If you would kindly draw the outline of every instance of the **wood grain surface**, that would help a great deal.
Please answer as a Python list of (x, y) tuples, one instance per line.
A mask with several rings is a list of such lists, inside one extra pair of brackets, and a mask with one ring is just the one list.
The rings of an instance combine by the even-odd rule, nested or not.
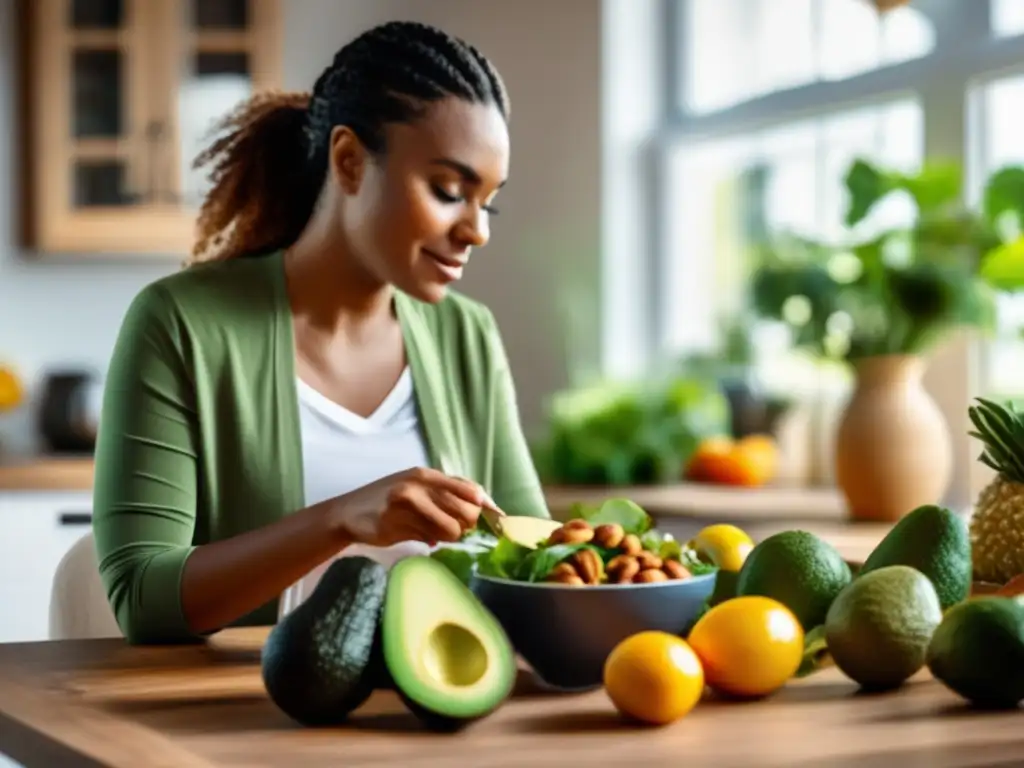
[(41, 643), (0, 646), (0, 750), (29, 766), (113, 766), (117, 768), (180, 768), (286, 766), (367, 766), (513, 768), (544, 766), (874, 766), (927, 767), (1020, 764), (1024, 761), (1024, 716), (1019, 712), (975, 712), (923, 672), (896, 693), (866, 696), (834, 669), (793, 683), (768, 699), (743, 703), (719, 701), (709, 694), (690, 715), (663, 729), (635, 726), (618, 717), (603, 691), (571, 696), (543, 691), (524, 669), (515, 696), (494, 715), (453, 736), (425, 732), (392, 693), (378, 691), (346, 727), (320, 730), (304, 729), (292, 723), (267, 700), (259, 673), (259, 653), (266, 629), (228, 630), (197, 646), (134, 648), (112, 640)]

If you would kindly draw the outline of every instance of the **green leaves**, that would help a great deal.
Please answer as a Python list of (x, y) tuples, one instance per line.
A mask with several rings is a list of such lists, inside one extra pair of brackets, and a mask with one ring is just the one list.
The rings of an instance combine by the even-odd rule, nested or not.
[[(860, 228), (831, 243), (810, 243), (785, 233), (775, 233), (749, 250), (760, 255), (750, 285), (751, 303), (759, 315), (783, 322), (790, 330), (791, 343), (826, 358), (835, 356), (847, 362), (874, 355), (924, 353), (954, 327), (969, 326), (987, 334), (995, 329), (997, 292), (1024, 290), (1024, 167), (1007, 167), (993, 174), (986, 186), (981, 212), (970, 209), (963, 200), (963, 175), (959, 163), (931, 158), (917, 172), (903, 172), (878, 166), (863, 158), (854, 160), (844, 178), (849, 199), (844, 224), (855, 229), (891, 194), (909, 195), (918, 209), (914, 223), (872, 231), (864, 237)], [(789, 311), (798, 304), (800, 312)]]
[[(605, 550), (590, 543), (560, 544), (529, 549), (510, 540), (479, 532), (472, 532), (456, 543), (443, 545), (431, 553), (431, 557), (443, 563), (465, 583), (469, 583), (474, 572), (482, 576), (534, 583), (544, 581), (556, 566), (582, 549), (593, 549), (605, 564), (618, 554), (619, 550)], [(645, 549), (658, 553), (661, 558), (677, 558), (695, 575), (711, 572), (717, 569), (704, 563), (672, 537), (656, 530), (649, 514), (635, 502), (624, 498), (611, 498), (598, 505), (576, 504), (568, 517), (586, 519), (594, 527), (605, 524), (620, 524), (626, 533), (639, 536)]]
[(581, 518), (586, 520), (593, 526), (608, 524), (616, 524), (621, 525), (627, 534), (641, 535), (649, 531), (652, 525), (652, 520), (643, 508), (630, 500), (622, 498), (613, 498), (605, 501), (599, 506), (595, 507), (582, 504), (574, 505), (571, 514), (571, 518)]
[(809, 631), (805, 636), (804, 650), (800, 666), (795, 674), (797, 678), (805, 677), (834, 665), (827, 644), (824, 625), (818, 625)]
[(673, 375), (665, 378), (653, 377), (637, 382), (602, 382), (558, 393), (552, 398), (548, 412), (548, 433), (543, 441), (533, 443), (532, 452), (540, 472), (546, 481), (559, 484), (616, 486), (663, 483), (678, 480), (686, 461), (702, 438), (728, 429), (729, 411), (725, 397), (715, 384)]
[(904, 191), (913, 198), (921, 215), (926, 217), (936, 212), (958, 205), (961, 197), (962, 185), (962, 168), (957, 162), (932, 160), (925, 163), (921, 170), (914, 174), (905, 174), (890, 170), (884, 170), (862, 159), (857, 159), (852, 164), (845, 178), (849, 201), (844, 223), (849, 227), (854, 227), (866, 218), (873, 208), (890, 194), (897, 191)]
[(986, 255), (981, 265), (980, 274), (985, 281), (997, 290), (1009, 292), (1015, 292), (1024, 289), (1024, 236), (1000, 245)]
[(1024, 220), (1024, 168), (1011, 166), (999, 170), (990, 177), (984, 191), (982, 203), (984, 214), (990, 222), (996, 223), (1007, 214), (1013, 215), (1018, 223)]
[(1012, 402), (1001, 404), (985, 398), (977, 397), (976, 404), (968, 407), (968, 415), (974, 429), (967, 433), (982, 442), (985, 448), (979, 458), (980, 462), (1014, 482), (1024, 482), (1024, 415), (1017, 410)]

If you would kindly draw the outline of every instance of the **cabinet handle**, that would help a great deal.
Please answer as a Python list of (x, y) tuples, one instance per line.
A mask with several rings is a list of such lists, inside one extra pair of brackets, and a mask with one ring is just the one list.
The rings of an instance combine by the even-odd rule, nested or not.
[(58, 523), (62, 526), (70, 526), (91, 525), (92, 519), (92, 514), (88, 512), (64, 512), (59, 515)]

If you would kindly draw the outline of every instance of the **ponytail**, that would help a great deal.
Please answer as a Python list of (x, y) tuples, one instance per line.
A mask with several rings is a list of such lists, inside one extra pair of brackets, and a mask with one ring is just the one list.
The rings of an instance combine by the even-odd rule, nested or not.
[(326, 171), (316, 174), (310, 162), (308, 130), (309, 93), (267, 93), (257, 95), (244, 102), (218, 125), (220, 135), (195, 160), (193, 168), (210, 167), (209, 176), (212, 185), (199, 211), (196, 236), (191, 263), (260, 255), (289, 246), (298, 238), (312, 215)]

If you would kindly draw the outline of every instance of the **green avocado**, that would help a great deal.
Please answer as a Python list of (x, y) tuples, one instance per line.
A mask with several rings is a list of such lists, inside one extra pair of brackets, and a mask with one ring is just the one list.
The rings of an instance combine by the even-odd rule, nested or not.
[(757, 544), (747, 557), (739, 572), (736, 585), (736, 595), (758, 595), (773, 598), (789, 608), (800, 621), (806, 633), (823, 623), (833, 600), (852, 578), (849, 566), (833, 546), (808, 532), (800, 530), (787, 530), (772, 535)]
[(938, 594), (942, 608), (946, 609), (966, 599), (970, 592), (972, 580), (972, 564), (970, 539), (966, 522), (952, 511), (938, 505), (926, 505), (917, 508), (898, 521), (871, 553), (859, 571), (860, 577), (884, 566), (905, 565), (915, 568), (931, 580)]
[(328, 567), (310, 597), (282, 619), (271, 631), (262, 649), (261, 670), (264, 684), (271, 701), (287, 715), (302, 725), (313, 727), (338, 725), (367, 700), (383, 678), (379, 623), (387, 592), (388, 573), (384, 566), (367, 557), (340, 557)]
[(513, 647), (499, 622), (460, 579), (441, 562), (426, 556), (413, 556), (402, 559), (391, 568), (382, 616), (383, 657), (394, 689), (413, 713), (430, 729), (445, 731), (454, 731), (493, 712), (509, 697), (514, 685), (517, 669)]
[(942, 612), (935, 588), (926, 576), (910, 566), (892, 565), (860, 576), (838, 594), (828, 611), (824, 626), (825, 645), (832, 660), (843, 673), (867, 690), (896, 689), (925, 665), (926, 652), (933, 633), (942, 620)]
[(1016, 708), (1024, 698), (1024, 603), (1020, 597), (981, 596), (971, 598), (950, 608), (933, 635), (927, 653), (927, 665), (932, 675), (951, 690), (975, 706), (989, 708)]

